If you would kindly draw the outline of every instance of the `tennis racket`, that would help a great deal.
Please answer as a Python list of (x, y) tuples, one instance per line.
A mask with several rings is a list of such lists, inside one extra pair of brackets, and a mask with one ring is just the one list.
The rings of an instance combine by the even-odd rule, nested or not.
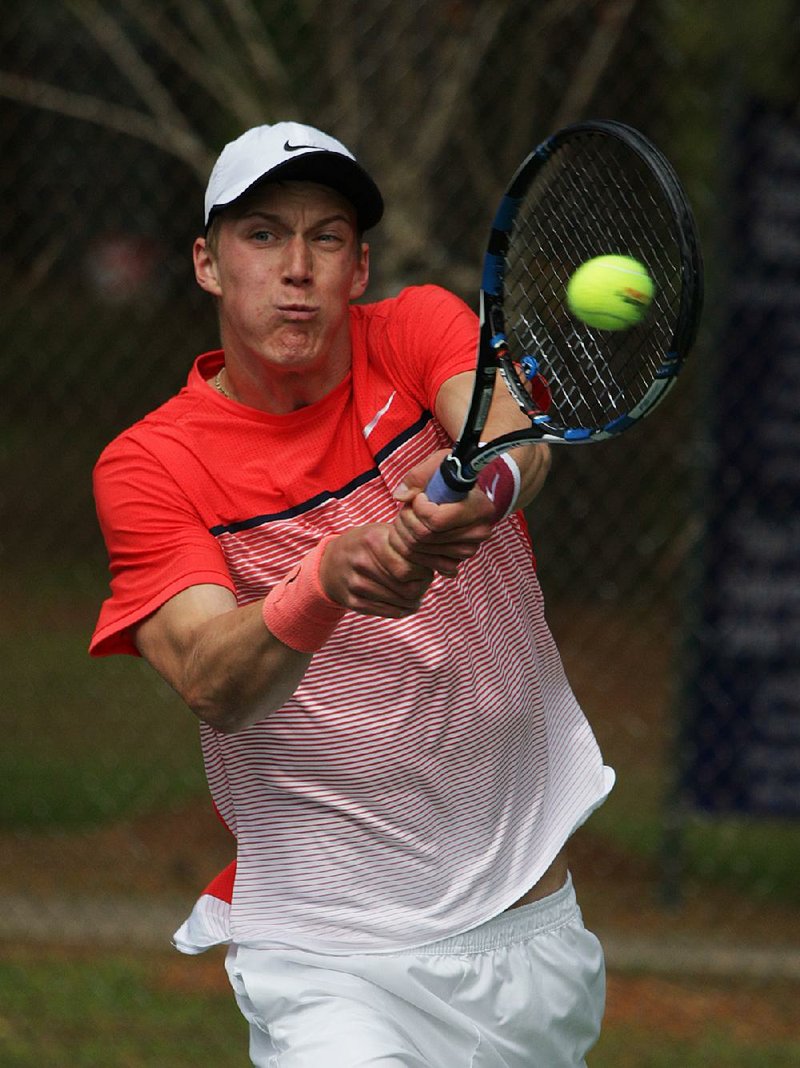
[[(614, 438), (646, 417), (671, 389), (695, 339), (703, 300), (703, 271), (695, 224), (687, 198), (669, 162), (649, 140), (631, 127), (612, 121), (586, 121), (563, 128), (538, 146), (518, 168), (498, 206), (484, 259), (480, 295), (480, 326), (475, 386), (459, 438), (425, 490), (436, 504), (460, 500), (471, 490), (481, 469), (506, 450), (532, 443), (585, 444)], [(573, 272), (586, 261), (604, 255), (627, 255), (645, 266), (654, 284), (653, 300), (641, 321), (625, 330), (592, 328), (569, 312), (566, 289)], [(480, 439), (499, 376), (531, 424), (484, 444)]]

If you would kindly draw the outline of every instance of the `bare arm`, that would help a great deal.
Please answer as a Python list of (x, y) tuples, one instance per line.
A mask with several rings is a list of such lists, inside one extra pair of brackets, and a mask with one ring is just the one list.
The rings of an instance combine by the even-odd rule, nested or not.
[[(267, 629), (262, 615), (263, 601), (239, 608), (232, 592), (217, 585), (198, 585), (180, 592), (139, 625), (134, 637), (142, 656), (171, 684), (198, 717), (224, 733), (234, 733), (262, 719), (283, 705), (292, 696), (313, 658), (284, 644)], [(333, 539), (325, 548), (319, 572), (323, 589), (330, 599), (358, 613), (386, 618), (403, 618), (416, 610), (433, 576), (431, 571), (400, 556), (388, 546), (388, 525), (373, 524), (355, 528)]]
[(260, 602), (239, 608), (233, 594), (226, 588), (214, 585), (191, 586), (173, 597), (137, 628), (135, 642), (141, 654), (170, 684), (199, 718), (225, 733), (232, 733), (262, 718), (287, 700), (301, 680), (312, 657), (290, 649), (271, 635), (263, 622)]
[[(312, 655), (295, 651), (268, 631), (262, 616), (262, 601), (239, 608), (231, 591), (216, 585), (200, 585), (179, 593), (138, 626), (134, 639), (140, 652), (183, 698), (198, 717), (222, 732), (235, 733), (279, 709), (297, 688), (311, 662)], [(395, 524), (373, 524), (354, 528), (329, 542), (320, 566), (320, 581), (327, 596), (352, 611), (385, 618), (402, 618), (416, 611), (435, 571), (455, 575), (459, 563), (473, 555), (491, 533), (492, 505), (478, 489), (461, 505), (434, 506), (420, 492), (441, 457), (440, 453), (409, 472), (408, 503)], [(469, 372), (446, 382), (437, 399), (437, 415), (450, 434), (457, 435), (470, 393), (472, 376)], [(543, 482), (550, 462), (546, 446), (518, 450), (522, 475), (521, 504), (532, 498)], [(498, 408), (492, 410), (486, 432), (492, 436), (520, 425), (521, 416), (513, 402), (498, 391)]]

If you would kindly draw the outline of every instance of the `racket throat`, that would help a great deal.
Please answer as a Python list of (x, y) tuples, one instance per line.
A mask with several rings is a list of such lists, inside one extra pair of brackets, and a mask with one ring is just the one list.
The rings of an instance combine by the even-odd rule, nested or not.
[(477, 474), (469, 463), (463, 463), (458, 457), (451, 454), (442, 463), (440, 467), (441, 478), (451, 491), (465, 495), (472, 489), (477, 479)]

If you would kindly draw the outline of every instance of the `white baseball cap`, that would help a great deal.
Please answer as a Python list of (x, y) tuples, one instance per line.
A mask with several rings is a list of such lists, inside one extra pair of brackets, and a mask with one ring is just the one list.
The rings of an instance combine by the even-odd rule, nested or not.
[(210, 175), (205, 196), (205, 227), (216, 213), (234, 202), (259, 181), (298, 180), (312, 181), (335, 189), (348, 199), (356, 209), (360, 228), (365, 230), (377, 224), (382, 217), (384, 206), (381, 194), (376, 184), (346, 147), (334, 138), (310, 126), (293, 122), (282, 122), (252, 128), (223, 148)]

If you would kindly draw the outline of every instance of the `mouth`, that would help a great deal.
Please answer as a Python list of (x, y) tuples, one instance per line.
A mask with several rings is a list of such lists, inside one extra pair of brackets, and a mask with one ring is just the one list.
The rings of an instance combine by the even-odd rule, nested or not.
[(302, 304), (286, 304), (277, 306), (277, 311), (285, 320), (295, 322), (301, 322), (311, 320), (317, 313), (318, 309), (314, 306), (310, 306)]

